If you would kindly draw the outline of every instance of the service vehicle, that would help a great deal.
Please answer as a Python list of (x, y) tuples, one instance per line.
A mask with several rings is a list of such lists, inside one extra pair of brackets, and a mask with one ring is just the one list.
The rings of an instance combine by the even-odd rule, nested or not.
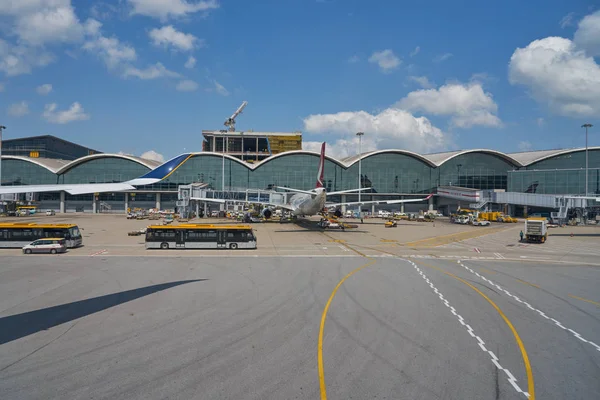
[(22, 247), (22, 249), (24, 254), (41, 253), (48, 253), (52, 254), (63, 253), (67, 251), (66, 240), (63, 238), (45, 238), (36, 240)]
[(472, 225), (475, 226), (489, 226), (490, 224), (490, 222), (486, 220), (480, 219), (475, 219), (472, 221)]
[(257, 240), (252, 228), (250, 225), (225, 225), (203, 224), (182, 224), (173, 226), (155, 225), (148, 226), (146, 230), (145, 243), (146, 249), (257, 249)]
[(20, 248), (38, 239), (55, 238), (65, 239), (66, 248), (74, 248), (82, 245), (82, 236), (77, 225), (73, 224), (47, 224), (25, 223), (0, 223), (0, 248)]
[(530, 242), (544, 243), (547, 239), (547, 234), (548, 222), (546, 218), (540, 217), (534, 217), (532, 218), (527, 218), (525, 222), (525, 241)]

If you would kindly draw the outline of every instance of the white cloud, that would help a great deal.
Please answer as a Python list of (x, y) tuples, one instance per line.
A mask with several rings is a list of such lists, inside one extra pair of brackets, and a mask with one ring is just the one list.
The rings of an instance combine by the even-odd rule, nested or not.
[(360, 131), (365, 132), (362, 141), (362, 151), (378, 148), (398, 148), (421, 152), (433, 151), (446, 149), (450, 143), (448, 137), (438, 128), (432, 125), (426, 117), (416, 117), (404, 110), (393, 108), (389, 108), (376, 115), (364, 111), (350, 112), (341, 112), (334, 114), (328, 114), (310, 115), (304, 119), (304, 130), (309, 133), (328, 134), (338, 141), (329, 152), (337, 156), (351, 155), (357, 153), (357, 146), (351, 145), (356, 139), (347, 140), (343, 136), (354, 135)]
[(539, 127), (541, 127), (545, 125), (545, 121), (544, 118), (540, 117), (538, 118), (537, 118), (536, 122)]
[(412, 51), (410, 53), (410, 57), (414, 57), (416, 55), (420, 52), (420, 48), (419, 46), (415, 46), (417, 47)]
[(223, 96), (228, 96), (229, 94), (229, 92), (225, 87), (215, 80), (214, 83), (215, 87), (215, 91), (219, 94)]
[(165, 159), (163, 155), (153, 150), (152, 150), (142, 153), (140, 157), (145, 159), (152, 160), (163, 163), (165, 162)]
[(419, 84), (422, 88), (427, 88), (425, 89), (431, 88), (435, 86), (434, 84), (430, 82), (426, 76), (409, 76), (408, 78), (413, 81)]
[(444, 85), (437, 89), (420, 90), (411, 92), (397, 103), (397, 107), (411, 111), (422, 111), (433, 115), (452, 116), (451, 122), (454, 126), (465, 128), (477, 125), (497, 127), (502, 125), (500, 119), (495, 115), (498, 108), (490, 93), (484, 92), (483, 88), (480, 83), (472, 82), (468, 84), (453, 83)]
[[(47, 8), (42, 8), (30, 13), (17, 17), (15, 30), (21, 40), (36, 45), (53, 42), (75, 42), (81, 39), (83, 34), (83, 28), (78, 19), (71, 4), (57, 7), (47, 4)], [(51, 0), (45, 3), (52, 3)]]
[(77, 121), (86, 120), (90, 118), (90, 115), (85, 113), (83, 108), (80, 103), (74, 102), (68, 110), (61, 111), (57, 111), (57, 103), (46, 104), (42, 115), (48, 122), (60, 124), (65, 124), (70, 122)]
[(384, 73), (388, 73), (397, 68), (401, 64), (401, 60), (395, 55), (391, 49), (388, 49), (376, 52), (371, 55), (368, 61), (372, 63), (376, 63), (379, 67)]
[(137, 59), (137, 55), (134, 48), (126, 44), (121, 43), (118, 38), (114, 37), (110, 38), (102, 36), (97, 36), (87, 41), (82, 48), (88, 51), (94, 53), (103, 60), (109, 69), (112, 69)]
[(19, 102), (21, 103), (16, 103), (11, 105), (8, 109), (7, 111), (8, 115), (16, 117), (21, 117), (25, 115), (29, 114), (30, 111), (27, 102), (23, 101)]
[(440, 55), (439, 55), (435, 57), (433, 61), (436, 62), (442, 62), (452, 57), (454, 55), (451, 53), (445, 53)]
[(45, 84), (38, 86), (36, 89), (37, 93), (41, 95), (47, 95), (51, 92), (53, 88), (51, 84)]
[(578, 28), (574, 35), (574, 42), (578, 48), (586, 51), (587, 55), (592, 56), (600, 56), (600, 10), (584, 17), (579, 23)]
[(525, 152), (527, 151), (531, 151), (532, 147), (532, 145), (530, 142), (526, 141), (522, 141), (518, 143), (518, 147), (519, 151)]
[(168, 70), (162, 63), (158, 62), (156, 64), (148, 66), (146, 69), (139, 69), (132, 66), (128, 66), (123, 73), (123, 77), (126, 78), (131, 76), (136, 77), (143, 80), (149, 80), (161, 78), (178, 78), (182, 76), (180, 74), (173, 71)]
[(1, 39), (0, 40), (0, 72), (4, 73), (8, 76), (14, 76), (31, 73), (34, 67), (43, 67), (54, 61), (54, 56), (42, 49), (38, 49), (24, 45), (13, 45)]
[[(341, 159), (358, 154), (358, 137), (354, 137), (351, 139), (337, 139), (334, 141), (328, 141), (326, 145), (326, 155), (337, 159)], [(377, 150), (377, 144), (373, 139), (363, 136), (360, 148), (361, 153)], [(316, 152), (320, 154), (322, 142), (316, 141), (302, 142), (303, 150)]]
[(570, 12), (562, 18), (561, 19), (559, 22), (560, 27), (564, 29), (565, 28), (572, 25), (575, 14), (574, 12)]
[(171, 24), (158, 29), (159, 28), (152, 29), (149, 33), (149, 37), (152, 39), (152, 43), (156, 46), (160, 46), (167, 47), (171, 46), (179, 50), (186, 51), (190, 51), (198, 46), (202, 46), (203, 42), (193, 35), (184, 33), (176, 30)]
[(194, 67), (196, 64), (196, 60), (193, 56), (189, 56), (185, 64), (184, 65), (185, 68), (190, 69), (194, 68)]
[(349, 64), (350, 63), (356, 63), (360, 61), (360, 57), (358, 55), (354, 55), (352, 56), (347, 60)]
[(532, 96), (540, 103), (545, 103), (556, 113), (565, 116), (592, 116), (600, 113), (600, 67), (593, 58), (577, 48), (571, 40), (559, 37), (549, 37), (534, 41), (524, 48), (517, 48), (511, 58), (509, 66), (509, 82), (514, 85), (522, 85), (528, 88)]
[(195, 82), (191, 80), (181, 80), (176, 86), (176, 90), (181, 91), (194, 91), (198, 89), (198, 84)]
[(219, 4), (217, 0), (202, 0), (198, 1), (188, 0), (127, 0), (132, 7), (131, 14), (138, 14), (158, 18), (162, 20), (169, 18), (181, 17), (198, 12), (206, 12), (218, 8)]

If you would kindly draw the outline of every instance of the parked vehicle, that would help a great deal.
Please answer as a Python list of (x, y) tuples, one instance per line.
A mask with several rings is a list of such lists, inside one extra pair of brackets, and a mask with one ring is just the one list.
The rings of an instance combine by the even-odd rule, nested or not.
[(544, 243), (547, 239), (547, 218), (528, 218), (525, 222), (525, 241), (530, 242)]
[(55, 211), (53, 210), (47, 210), (46, 213), (47, 216), (53, 216), (55, 215)]
[(43, 239), (39, 239), (23, 247), (23, 253), (27, 254), (38, 253), (49, 253), (53, 254), (66, 252), (67, 247), (65, 238), (45, 238)]
[(486, 220), (478, 219), (474, 219), (472, 223), (472, 225), (477, 226), (489, 226), (490, 224), (490, 222)]

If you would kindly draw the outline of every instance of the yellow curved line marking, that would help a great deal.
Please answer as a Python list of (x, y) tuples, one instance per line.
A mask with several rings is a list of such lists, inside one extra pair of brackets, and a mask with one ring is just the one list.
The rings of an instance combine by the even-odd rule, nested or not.
[(512, 323), (497, 305), (487, 296), (477, 288), (465, 280), (453, 274), (435, 266), (426, 263), (421, 261), (414, 261), (416, 262), (429, 267), (435, 269), (460, 281), (474, 290), (485, 299), (493, 306), (503, 319), (512, 332), (514, 336), (521, 353), (526, 371), (528, 384), (529, 400), (535, 400), (535, 393), (533, 376), (529, 358), (523, 343)]
[(353, 270), (349, 273), (341, 280), (339, 282), (332, 292), (326, 304), (322, 314), (318, 340), (318, 371), (320, 387), (320, 396), (321, 400), (327, 400), (326, 387), (324, 375), (323, 352), (323, 340), (325, 323), (329, 307), (337, 291), (346, 280), (354, 274), (362, 269), (374, 264), (377, 261), (373, 259), (369, 262)]

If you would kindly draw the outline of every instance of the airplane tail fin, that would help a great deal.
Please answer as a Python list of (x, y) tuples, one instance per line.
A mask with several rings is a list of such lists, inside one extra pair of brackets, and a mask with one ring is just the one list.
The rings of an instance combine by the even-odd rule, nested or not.
[(142, 185), (155, 183), (161, 181), (169, 176), (186, 161), (193, 155), (188, 153), (178, 156), (160, 165), (154, 169), (150, 171), (144, 175), (127, 182), (127, 183), (135, 185)]
[(327, 143), (323, 142), (321, 148), (320, 158), (318, 171), (317, 176), (316, 188), (323, 188), (324, 186), (323, 182), (324, 178), (324, 174), (325, 154), (325, 148), (326, 144)]

